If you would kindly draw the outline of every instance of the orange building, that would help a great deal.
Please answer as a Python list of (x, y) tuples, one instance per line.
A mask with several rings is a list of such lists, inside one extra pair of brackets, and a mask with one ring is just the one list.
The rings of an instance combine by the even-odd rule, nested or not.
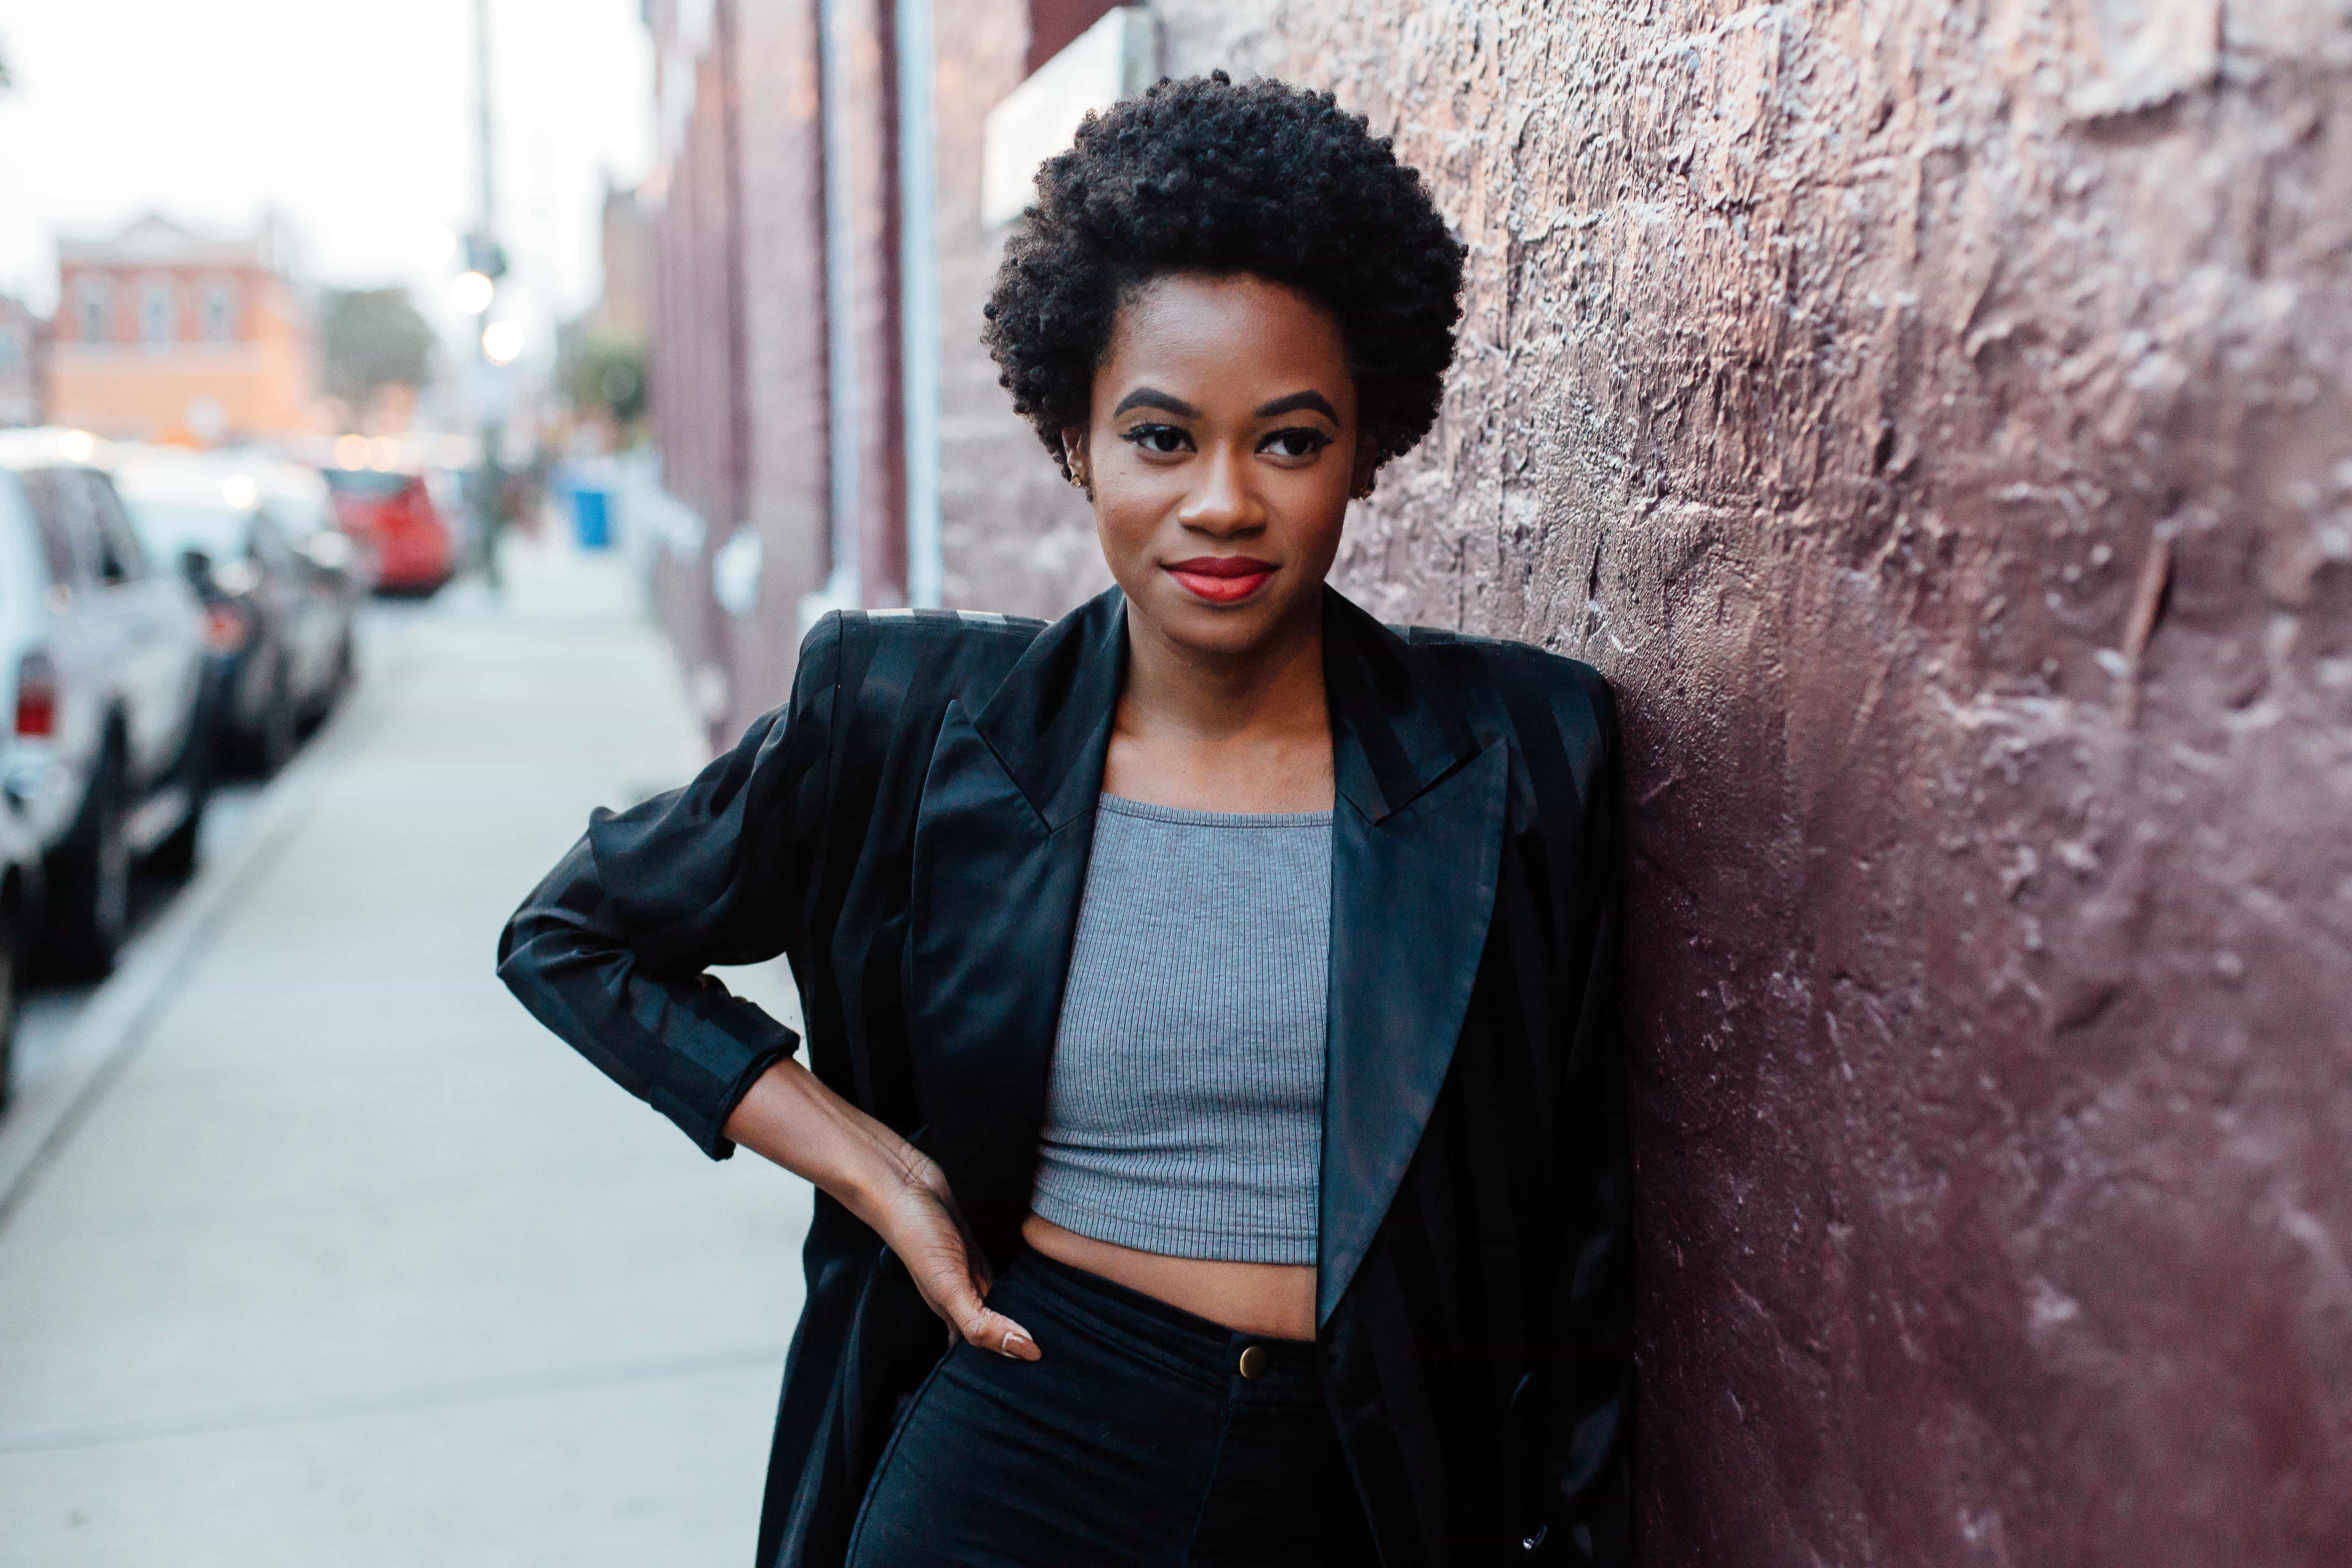
[(305, 434), (314, 429), (313, 351), (307, 321), (273, 257), (268, 230), (247, 238), (216, 239), (199, 236), (161, 216), (149, 216), (108, 239), (60, 239), (58, 301), (47, 363), (47, 419), (118, 438), (211, 443)]
[(0, 427), (43, 424), (43, 363), (47, 323), (16, 299), (0, 294)]

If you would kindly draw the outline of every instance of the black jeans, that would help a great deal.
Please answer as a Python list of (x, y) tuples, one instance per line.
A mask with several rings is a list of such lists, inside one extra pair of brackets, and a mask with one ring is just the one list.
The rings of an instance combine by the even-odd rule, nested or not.
[(1243, 1335), (1082, 1271), (1025, 1251), (992, 1290), (989, 1303), (1030, 1331), (1043, 1353), (1038, 1363), (1014, 1362), (958, 1342), (913, 1396), (879, 1464), (848, 1549), (851, 1568), (1339, 1568), (1378, 1562), (1314, 1367), (1312, 1345)]

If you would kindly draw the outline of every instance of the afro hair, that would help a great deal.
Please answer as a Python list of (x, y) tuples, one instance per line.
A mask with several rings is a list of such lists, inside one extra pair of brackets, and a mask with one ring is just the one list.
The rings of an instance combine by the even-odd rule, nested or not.
[(1465, 248), (1450, 235), (1421, 175), (1332, 98), (1265, 79), (1237, 84), (1221, 70), (1204, 78), (1161, 81), (1143, 96), (1085, 119), (1072, 147), (1040, 167), (1036, 200), (1012, 234), (986, 311), (985, 342), (1014, 401), (1066, 475), (1070, 468), (1062, 432), (1087, 425), (1093, 376), (1107, 353), (1120, 303), (1151, 279), (1172, 273), (1247, 274), (1298, 289), (1336, 318), (1357, 386), (1360, 426), (1381, 464), (1415, 446), (1433, 423), (1454, 345)]

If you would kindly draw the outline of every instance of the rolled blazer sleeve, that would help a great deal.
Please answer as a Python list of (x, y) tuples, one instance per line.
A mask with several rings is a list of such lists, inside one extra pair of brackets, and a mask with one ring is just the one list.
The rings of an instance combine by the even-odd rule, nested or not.
[(686, 785), (623, 812), (596, 811), (586, 832), (519, 908), (499, 939), (498, 973), (528, 1010), (617, 1083), (669, 1118), (714, 1160), (732, 1154), (724, 1122), (755, 1079), (799, 1045), (793, 1033), (704, 973), (707, 966), (749, 964), (799, 952), (807, 891), (824, 834), (842, 625), (830, 615), (804, 640), (790, 702), (752, 723), (739, 742)]

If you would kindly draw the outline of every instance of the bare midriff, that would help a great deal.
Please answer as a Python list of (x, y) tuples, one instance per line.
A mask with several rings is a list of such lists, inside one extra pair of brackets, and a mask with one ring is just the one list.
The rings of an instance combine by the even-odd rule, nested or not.
[(1270, 1339), (1313, 1340), (1317, 1270), (1311, 1266), (1191, 1259), (1153, 1253), (1084, 1237), (1031, 1213), (1023, 1223), (1023, 1237), (1029, 1246), (1049, 1258), (1109, 1280), (1225, 1327)]

